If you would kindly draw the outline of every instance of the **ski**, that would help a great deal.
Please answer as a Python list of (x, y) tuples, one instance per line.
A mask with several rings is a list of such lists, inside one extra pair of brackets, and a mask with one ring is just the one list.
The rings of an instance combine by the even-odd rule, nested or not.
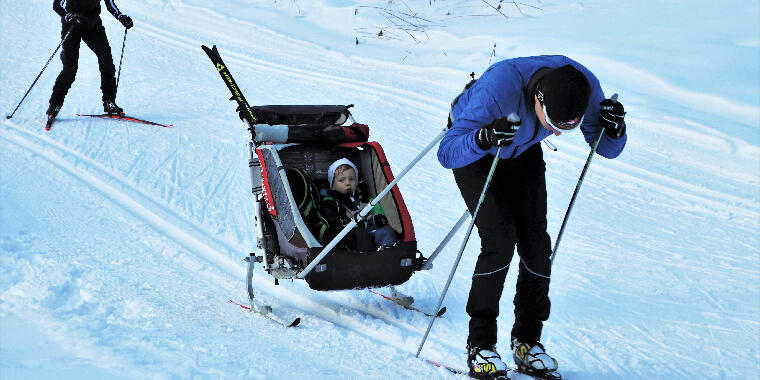
[(469, 371), (464, 370), (454, 367), (449, 366), (438, 362), (433, 361), (429, 359), (422, 359), (426, 362), (438, 368), (442, 368), (448, 371), (453, 374), (458, 375), (463, 375), (469, 377), (478, 379), (499, 380), (511, 380), (509, 373), (513, 371), (512, 369), (508, 368), (507, 371), (507, 375), (503, 375), (492, 377), (475, 377), (470, 375)]
[(229, 302), (251, 312), (254, 312), (267, 318), (280, 325), (284, 327), (297, 327), (300, 323), (300, 317), (295, 318), (292, 322), (288, 324), (277, 317), (273, 314), (271, 306), (265, 305), (264, 306), (253, 304), (251, 308), (251, 306), (247, 306), (233, 300), (229, 300)]
[[(413, 300), (412, 298), (407, 296), (395, 297), (388, 296), (384, 294), (375, 291), (371, 289), (369, 289), (370, 292), (384, 298), (385, 299), (395, 303), (409, 310), (415, 311), (423, 314), (428, 317), (432, 317), (434, 315), (418, 308), (412, 304)], [(435, 315), (437, 317), (441, 317), (446, 311), (446, 307), (442, 307)]]
[(141, 119), (130, 116), (123, 114), (76, 114), (77, 116), (84, 117), (103, 118), (129, 121), (144, 124), (158, 126), (166, 128), (171, 128), (174, 126), (170, 124), (163, 124)]
[(201, 45), (202, 48), (212, 62), (227, 86), (232, 96), (229, 100), (234, 100), (237, 102), (238, 106), (236, 110), (239, 114), (240, 119), (246, 121), (251, 132), (253, 135), (254, 131), (253, 126), (258, 123), (258, 119), (242, 93), (235, 81), (226, 65), (224, 63), (215, 45), (210, 48), (204, 45)]
[(422, 359), (424, 360), (429, 364), (430, 364), (438, 368), (442, 368), (454, 374), (458, 375), (462, 375), (469, 376), (469, 375), (468, 371), (462, 370), (458, 368), (451, 367), (434, 361), (427, 359)]
[(54, 123), (56, 118), (53, 116), (48, 116), (45, 126), (45, 130), (48, 131), (50, 131)]

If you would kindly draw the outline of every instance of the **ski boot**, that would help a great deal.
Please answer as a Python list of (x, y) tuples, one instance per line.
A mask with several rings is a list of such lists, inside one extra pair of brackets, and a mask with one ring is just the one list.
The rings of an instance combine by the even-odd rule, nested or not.
[(468, 358), (469, 376), (478, 379), (507, 379), (507, 365), (501, 360), (500, 355), (496, 352), (495, 347), (478, 347), (468, 345)]
[(51, 103), (48, 108), (46, 112), (47, 118), (45, 128), (48, 132), (50, 130), (61, 108), (61, 105)]
[(104, 112), (110, 115), (123, 115), (124, 113), (123, 109), (117, 105), (115, 103), (113, 100), (104, 100), (103, 102)]
[(513, 359), (517, 367), (517, 371), (539, 379), (548, 380), (562, 380), (561, 374), (557, 371), (558, 367), (557, 361), (546, 353), (542, 343), (536, 342), (535, 344), (519, 343), (516, 338), (512, 338), (511, 346), (513, 353)]

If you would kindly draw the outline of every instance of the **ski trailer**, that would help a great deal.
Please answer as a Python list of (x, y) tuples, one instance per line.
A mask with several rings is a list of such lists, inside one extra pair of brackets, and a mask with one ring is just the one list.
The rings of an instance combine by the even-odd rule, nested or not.
[[(408, 309), (430, 316), (441, 316), (446, 309), (426, 312), (413, 305), (413, 298), (397, 292), (394, 286), (403, 284), (417, 271), (431, 269), (431, 263), (418, 251), (413, 223), (401, 193), (395, 185), (445, 134), (445, 129), (401, 172), (394, 176), (381, 145), (368, 139), (368, 127), (355, 121), (349, 110), (354, 105), (278, 105), (250, 106), (215, 46), (202, 46), (236, 102), (238, 115), (247, 125), (250, 137), (247, 149), (256, 224), (257, 251), (247, 255), (247, 288), (251, 311), (263, 310), (260, 314), (271, 317), (271, 307), (258, 305), (252, 288), (253, 267), (258, 262), (277, 284), (283, 279), (304, 279), (311, 289), (325, 291), (389, 287), (391, 296), (373, 292)], [(357, 166), (363, 199), (369, 203), (330, 241), (319, 241), (311, 217), (302, 207), (307, 197), (320, 199), (314, 193), (320, 189), (329, 189), (328, 168), (336, 159), (347, 158)], [(398, 242), (374, 249), (352, 249), (340, 243), (357, 225), (367, 218), (370, 211), (378, 202), (385, 212), (388, 225), (395, 231)]]

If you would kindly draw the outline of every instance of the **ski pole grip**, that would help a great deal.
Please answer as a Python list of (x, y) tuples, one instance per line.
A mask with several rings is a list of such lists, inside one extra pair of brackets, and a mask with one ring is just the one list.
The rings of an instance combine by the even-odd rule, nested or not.
[(617, 93), (614, 93), (611, 97), (610, 99), (615, 103), (617, 103), (618, 95)]

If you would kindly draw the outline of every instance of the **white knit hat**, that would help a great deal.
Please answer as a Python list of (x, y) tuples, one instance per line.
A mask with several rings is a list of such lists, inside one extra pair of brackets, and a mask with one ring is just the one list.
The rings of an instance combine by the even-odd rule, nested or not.
[(342, 158), (337, 160), (331, 164), (328, 170), (328, 178), (329, 186), (332, 187), (335, 170), (342, 165), (348, 165), (353, 168), (358, 178), (359, 173), (357, 167), (349, 160), (345, 158)]

